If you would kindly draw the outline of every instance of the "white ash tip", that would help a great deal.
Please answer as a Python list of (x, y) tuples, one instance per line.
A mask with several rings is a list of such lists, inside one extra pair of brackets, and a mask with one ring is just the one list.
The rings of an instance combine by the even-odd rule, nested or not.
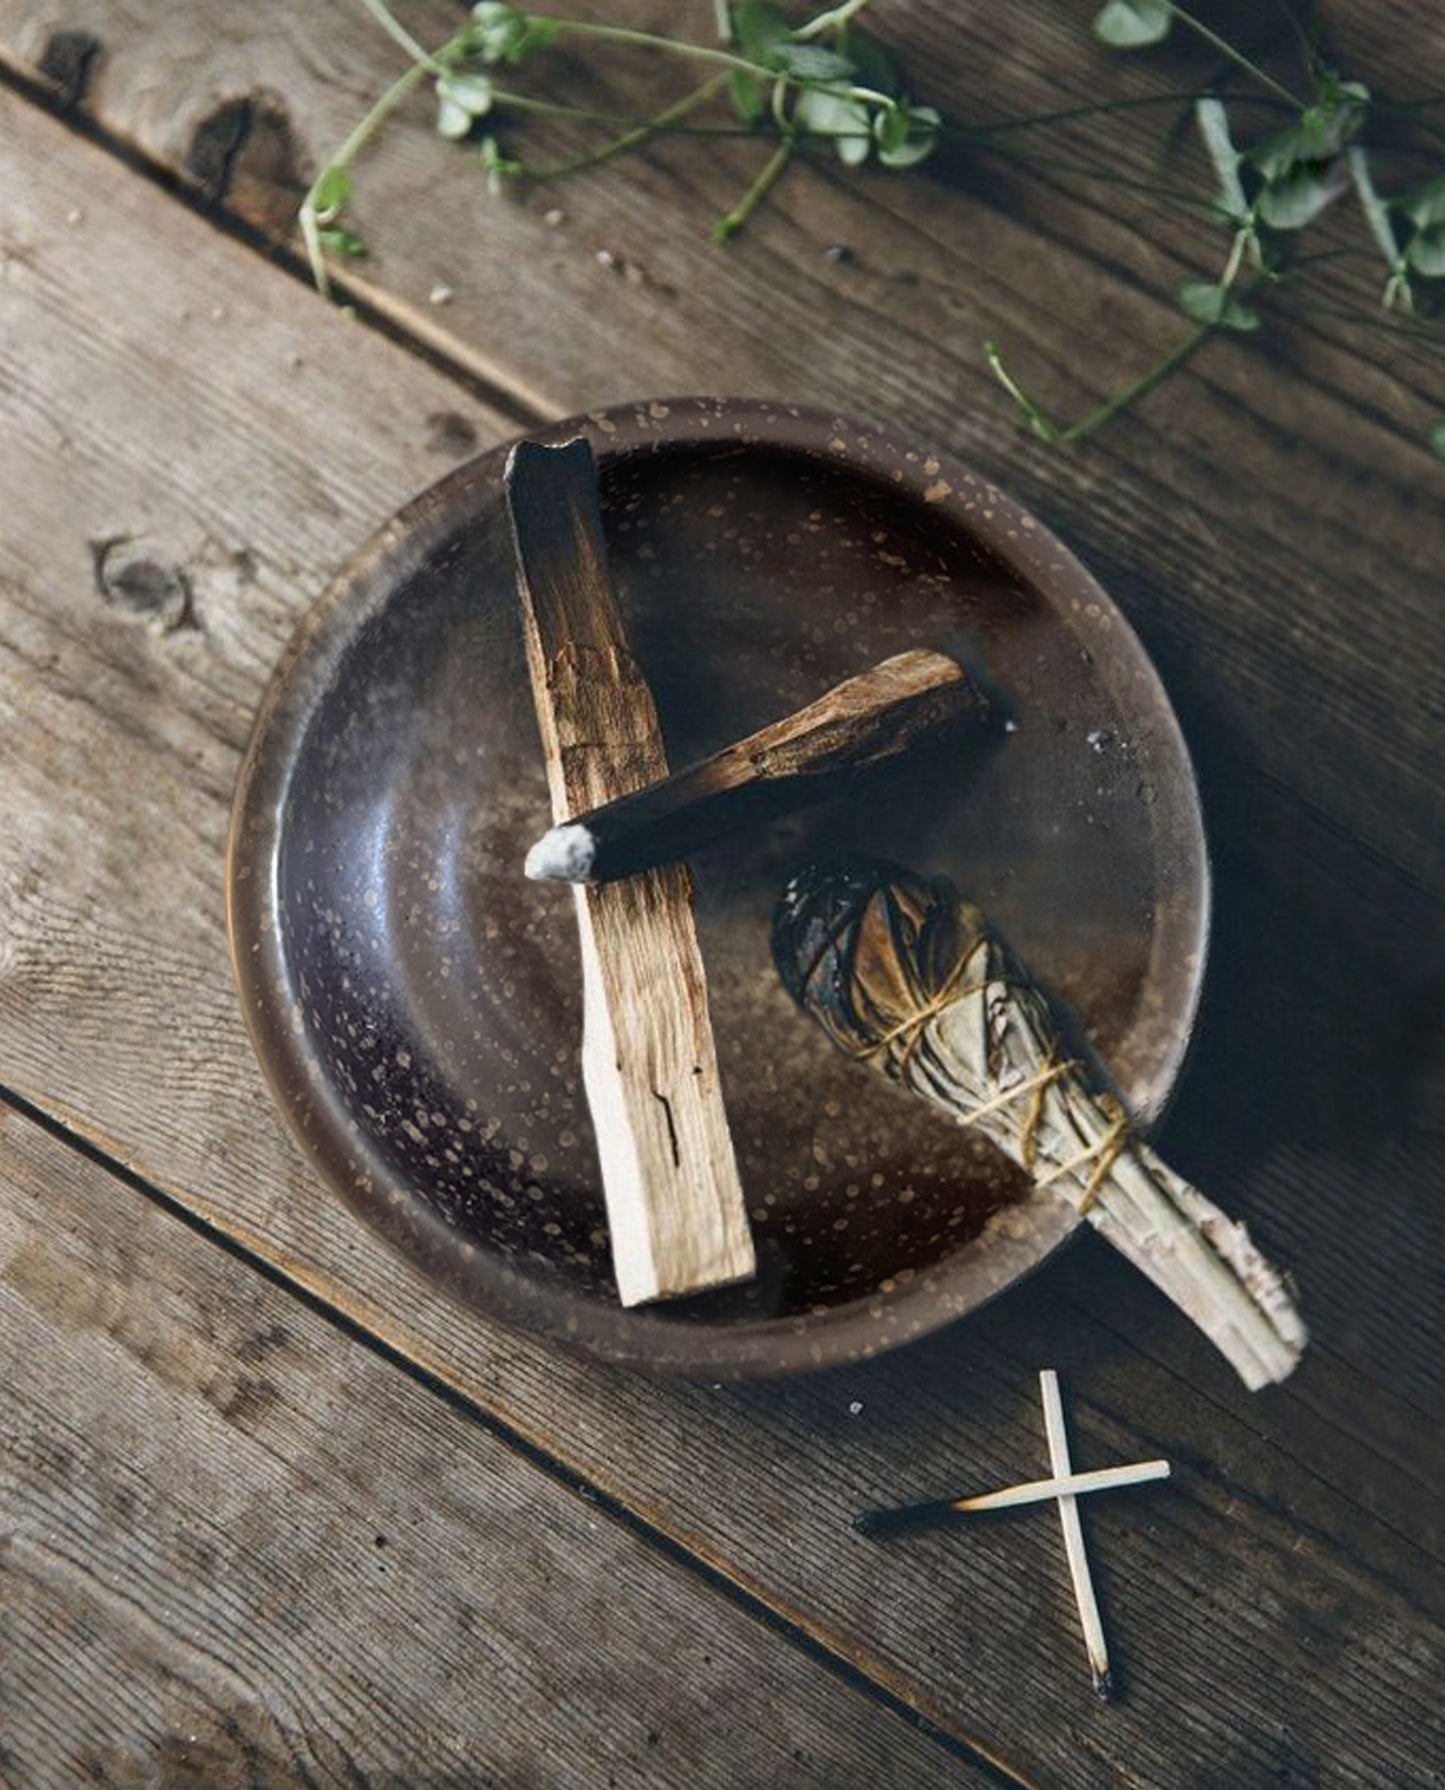
[(524, 866), (525, 875), (531, 880), (557, 880), (573, 882), (584, 882), (590, 879), (596, 857), (596, 842), (589, 829), (582, 825), (569, 823), (551, 828), (528, 852)]

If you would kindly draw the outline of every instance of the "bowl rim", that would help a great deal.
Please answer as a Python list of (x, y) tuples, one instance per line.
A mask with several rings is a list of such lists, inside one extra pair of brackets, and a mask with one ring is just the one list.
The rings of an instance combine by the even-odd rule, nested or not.
[[(877, 1323), (877, 1301), (864, 1294), (825, 1312), (728, 1323), (667, 1321), (644, 1307), (609, 1307), (532, 1279), (465, 1239), (398, 1174), (364, 1152), (360, 1129), (306, 1047), (283, 945), (277, 872), (290, 779), (304, 735), (358, 629), (458, 526), (458, 506), (482, 498), (510, 440), (464, 463), (410, 500), (352, 553), (298, 623), (262, 695), (238, 774), (226, 847), (225, 882), (229, 951), (245, 1024), (266, 1081), (295, 1139), (327, 1188), (447, 1294), (481, 1313), (615, 1363), (646, 1371), (721, 1381), (779, 1376), (852, 1362), (920, 1338), (978, 1309), (1051, 1258), (1082, 1222), (1066, 1203), (1043, 1194), (1022, 1203), (1031, 1213), (1030, 1252), (990, 1285), (978, 1269), (987, 1229), (888, 1298), (889, 1324)], [(587, 435), (601, 464), (636, 453), (705, 451), (722, 440), (822, 459), (877, 481), (879, 454), (887, 454), (895, 492), (935, 506), (1058, 609), (1089, 606), (1107, 625), (1110, 654), (1145, 688), (1154, 719), (1184, 773), (1179, 823), (1196, 872), (1195, 903), (1172, 947), (1193, 952), (1193, 971), (1142, 1122), (1156, 1123), (1178, 1084), (1197, 1022), (1210, 935), (1212, 884), (1197, 777), (1178, 719), (1157, 671), (1128, 620), (1080, 561), (1030, 512), (955, 456), (906, 438), (890, 427), (819, 409), (755, 399), (689, 397), (638, 401), (565, 419), (513, 437), (554, 443)], [(976, 1282), (966, 1303), (952, 1307), (942, 1294), (964, 1278)], [(1162, 951), (1162, 927), (1155, 933), (1153, 958)]]

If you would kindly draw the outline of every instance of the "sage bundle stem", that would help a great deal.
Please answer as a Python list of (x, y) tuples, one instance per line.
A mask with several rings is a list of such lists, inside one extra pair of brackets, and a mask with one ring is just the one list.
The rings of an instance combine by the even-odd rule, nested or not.
[(808, 871), (791, 883), (774, 922), (774, 953), (782, 978), (795, 998), (843, 1050), (989, 1138), (1054, 1196), (1065, 1199), (1209, 1336), (1251, 1389), (1284, 1379), (1298, 1362), (1308, 1336), (1284, 1277), (1259, 1253), (1247, 1230), (1162, 1162), (1092, 1066), (1066, 1050), (1050, 1005), (977, 908), (963, 901), (945, 880), (926, 881), (894, 866), (866, 861), (835, 871)]

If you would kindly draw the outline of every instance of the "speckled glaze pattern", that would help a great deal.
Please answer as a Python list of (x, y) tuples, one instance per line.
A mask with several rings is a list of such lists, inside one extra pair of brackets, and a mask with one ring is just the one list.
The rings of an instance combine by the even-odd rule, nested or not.
[(721, 1378), (794, 1372), (878, 1353), (971, 1311), (1041, 1261), (1074, 1227), (1073, 1213), (1050, 1195), (1035, 1195), (991, 1147), (837, 1054), (783, 992), (768, 956), (771, 910), (788, 877), (808, 859), (862, 849), (953, 880), (987, 909), (1040, 979), (1072, 1005), (1140, 1116), (1157, 1116), (1179, 1070), (1198, 1000), (1208, 922), (1208, 878), (1197, 791), (1175, 716), (1138, 640), (1104, 593), (1046, 529), (976, 473), (883, 428), (754, 400), (683, 399), (634, 405), (555, 425), (534, 439), (589, 438), (597, 455), (613, 569), (636, 656), (653, 687), (672, 764), (718, 749), (904, 646), (929, 646), (958, 655), (995, 696), (988, 735), (954, 738), (856, 782), (842, 800), (723, 842), (694, 860), (698, 914), (725, 1094), (761, 1262), (751, 1285), (634, 1311), (617, 1305), (578, 1053), (581, 1021), (575, 924), (568, 889), (522, 879), (523, 854), (551, 820), (519, 629), (501, 481), (505, 449), (479, 457), (418, 497), (354, 556), (303, 623), (268, 688), (238, 782), (227, 874), (233, 956), (246, 1021), (280, 1106), (326, 1183), (456, 1298), (633, 1367)]

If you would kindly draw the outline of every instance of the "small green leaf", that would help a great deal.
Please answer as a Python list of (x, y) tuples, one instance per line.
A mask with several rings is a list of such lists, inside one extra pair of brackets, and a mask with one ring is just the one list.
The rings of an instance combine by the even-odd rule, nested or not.
[(1302, 122), (1268, 138), (1250, 149), (1246, 158), (1267, 181), (1282, 178), (1302, 163), (1318, 163), (1326, 154), (1321, 148), (1318, 131)]
[(1219, 183), (1216, 205), (1223, 215), (1237, 224), (1248, 217), (1249, 206), (1239, 173), (1242, 156), (1232, 143), (1225, 107), (1217, 98), (1205, 98), (1196, 104), (1196, 120), (1207, 152)]
[(809, 86), (801, 91), (794, 115), (795, 124), (802, 130), (817, 136), (832, 138), (840, 160), (847, 166), (858, 166), (867, 160), (872, 140), (871, 123), (867, 107), (848, 97), (847, 91), (825, 86)]
[(501, 191), (505, 178), (521, 174), (524, 170), (520, 162), (504, 155), (495, 136), (488, 135), (481, 140), (478, 153), (481, 164), (486, 172), (488, 191), (495, 196)]
[[(1345, 84), (1334, 103), (1314, 105), (1302, 113), (1298, 122), (1252, 148), (1246, 158), (1269, 181), (1290, 173), (1299, 164), (1322, 164), (1338, 156), (1358, 134), (1366, 119), (1366, 104), (1348, 90), (1355, 84)], [(1359, 92), (1368, 99), (1368, 91), (1360, 87)]]
[(559, 30), (559, 22), (546, 17), (534, 17), (494, 0), (483, 0), (472, 9), (471, 18), (459, 41), (464, 56), (478, 58), (488, 65), (503, 62), (514, 65), (522, 61), (530, 52), (551, 42)]
[(904, 100), (891, 107), (879, 110), (874, 119), (874, 131), (878, 141), (880, 164), (891, 169), (908, 168), (922, 162), (935, 148), (942, 121), (939, 113), (932, 107), (912, 107)]
[(1400, 249), (1386, 203), (1379, 195), (1374, 185), (1366, 151), (1360, 146), (1348, 151), (1348, 168), (1374, 241), (1391, 270), (1398, 269), (1401, 259)]
[(478, 151), (479, 159), (483, 167), (489, 172), (505, 175), (520, 174), (523, 170), (522, 165), (519, 161), (507, 157), (501, 149), (496, 137), (489, 135), (481, 140)]
[(367, 252), (363, 242), (354, 232), (343, 227), (322, 228), (318, 233), (318, 239), (325, 252), (347, 259), (363, 258)]
[(1368, 87), (1358, 81), (1341, 79), (1338, 69), (1327, 65), (1323, 65), (1318, 68), (1317, 82), (1320, 105), (1329, 111), (1347, 104), (1366, 105), (1371, 101), (1372, 96)]
[(458, 141), (466, 137), (473, 124), (473, 117), (466, 109), (444, 95), (439, 95), (436, 129), (441, 136), (452, 141)]
[(1381, 308), (1388, 313), (1397, 309), (1407, 315), (1413, 315), (1415, 311), (1415, 301), (1407, 270), (1402, 262), (1391, 274), (1382, 292)]
[(899, 83), (896, 69), (881, 45), (869, 34), (850, 25), (838, 32), (836, 41), (839, 51), (846, 56), (853, 65), (856, 77), (859, 83), (880, 92), (892, 93), (897, 91)]
[(332, 222), (341, 212), (352, 196), (352, 180), (346, 169), (338, 166), (328, 166), (320, 175), (312, 188), (310, 200), (318, 222), (324, 224)]
[(791, 30), (786, 18), (777, 7), (764, 0), (743, 0), (732, 9), (733, 38), (739, 52), (745, 59), (771, 66), (775, 46), (790, 41)]
[(478, 75), (446, 75), (436, 81), (438, 101), (437, 131), (445, 138), (458, 141), (468, 134), (474, 121), (491, 110), (493, 99), (492, 83), (485, 77)]
[(1284, 231), (1301, 229), (1315, 219), (1342, 190), (1341, 183), (1313, 164), (1300, 164), (1268, 184), (1257, 199), (1256, 207), (1260, 220), (1271, 228)]
[(1427, 278), (1445, 277), (1445, 223), (1418, 230), (1411, 238), (1406, 251), (1406, 259), (1413, 269)]
[(463, 35), (465, 49), (488, 63), (519, 60), (531, 33), (532, 21), (517, 9), (498, 0), (482, 0), (472, 8), (469, 25)]
[(1436, 456), (1445, 459), (1445, 418), (1434, 423), (1428, 431), (1427, 438), (1430, 449)]
[(1176, 290), (1176, 299), (1181, 309), (1196, 322), (1243, 332), (1251, 331), (1259, 327), (1260, 320), (1258, 314), (1235, 298), (1227, 288), (1214, 282), (1191, 281), (1181, 284)]
[(454, 75), (443, 78), (438, 84), (439, 92), (475, 117), (483, 116), (491, 109), (493, 102), (493, 89), (491, 81), (484, 75)]
[(897, 102), (891, 105), (879, 108), (873, 118), (873, 133), (881, 151), (886, 154), (900, 150), (907, 140), (909, 123), (909, 109), (906, 102)]
[(522, 55), (534, 49), (544, 48), (553, 42), (562, 28), (562, 21), (543, 17), (532, 17), (527, 20), (527, 34), (516, 51), (508, 56), (508, 60), (514, 63), (521, 60)]
[(1145, 47), (1161, 42), (1169, 33), (1173, 20), (1173, 8), (1168, 0), (1109, 0), (1093, 21), (1093, 33), (1100, 41), (1113, 48), (1128, 49)]
[(1428, 229), (1445, 221), (1445, 175), (1435, 177), (1394, 201), (1395, 208), (1420, 229)]
[(793, 43), (784, 41), (774, 45), (767, 57), (768, 64), (798, 80), (831, 82), (849, 79), (855, 73), (854, 64), (845, 57), (824, 47), (809, 43)]
[(766, 107), (764, 90), (758, 78), (742, 70), (731, 70), (728, 77), (728, 88), (735, 110), (743, 123), (749, 126), (756, 125), (763, 117)]

